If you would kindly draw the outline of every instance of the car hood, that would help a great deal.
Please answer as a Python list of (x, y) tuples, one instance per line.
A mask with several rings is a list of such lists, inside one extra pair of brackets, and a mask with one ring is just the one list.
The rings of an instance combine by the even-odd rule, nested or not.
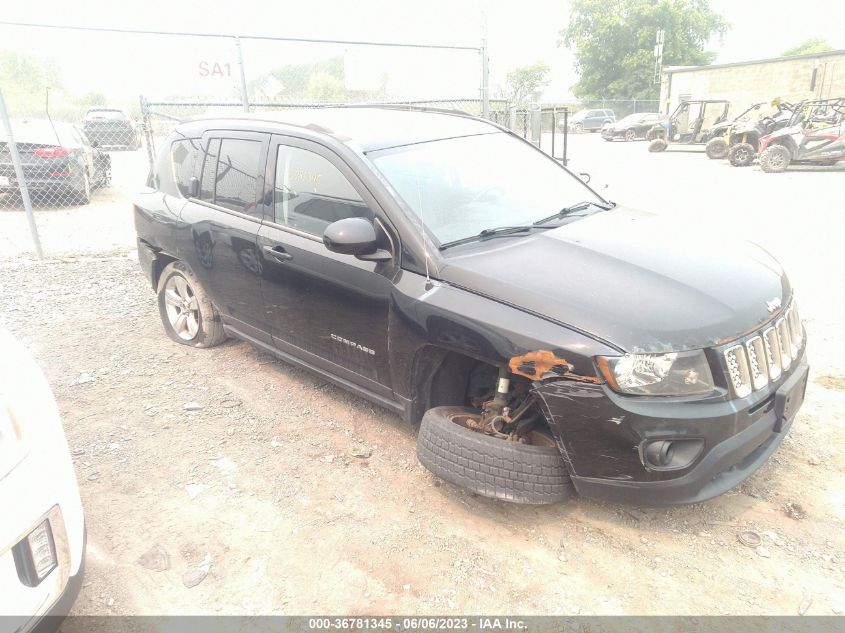
[(584, 332), (630, 353), (681, 351), (719, 345), (747, 333), (772, 317), (767, 304), (777, 297), (785, 306), (792, 291), (779, 263), (763, 249), (749, 242), (729, 241), (722, 236), (707, 237), (680, 224), (619, 210), (600, 212), (572, 223), (527, 237), (492, 240), (482, 248), (448, 257), (438, 274), (442, 280), (491, 297)]

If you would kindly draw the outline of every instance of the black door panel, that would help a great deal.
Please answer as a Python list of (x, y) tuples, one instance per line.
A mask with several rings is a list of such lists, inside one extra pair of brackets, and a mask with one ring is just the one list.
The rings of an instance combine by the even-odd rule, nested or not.
[[(258, 243), (262, 266), (262, 291), (266, 316), (270, 323), (274, 342), (280, 348), (383, 394), (391, 394), (387, 341), (388, 313), (395, 263), (366, 262), (349, 255), (331, 253), (322, 242), (322, 231), (333, 221), (347, 217), (372, 217), (375, 203), (348, 167), (322, 146), (298, 139), (275, 137), (270, 146), (266, 178), (274, 193), (265, 199), (266, 219), (259, 232)], [(387, 234), (380, 229), (386, 248), (392, 248)], [(276, 157), (279, 161), (277, 182)]]
[(182, 212), (178, 255), (191, 266), (225, 321), (234, 324), (244, 332), (262, 340), (269, 340), (269, 324), (265, 318), (261, 287), (262, 261), (257, 251), (256, 239), (262, 219), (262, 201), (266, 156), (270, 134), (214, 130), (203, 136), (204, 160), (197, 167), (197, 175), (202, 181), (202, 200), (190, 199)]

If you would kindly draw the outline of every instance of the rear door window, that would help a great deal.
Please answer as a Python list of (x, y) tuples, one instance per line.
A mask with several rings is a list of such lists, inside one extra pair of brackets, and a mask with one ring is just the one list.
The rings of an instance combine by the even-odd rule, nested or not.
[(221, 142), (216, 169), (215, 180), (214, 203), (225, 208), (235, 211), (257, 215), (256, 209), (257, 185), (261, 160), (261, 151), (262, 145), (261, 141), (224, 138)]
[(202, 167), (200, 194), (200, 199), (227, 209), (257, 217), (261, 217), (261, 207), (258, 203), (258, 188), (262, 166), (262, 152), (266, 153), (266, 140), (258, 140), (264, 136), (252, 133), (242, 133), (256, 138), (209, 138)]
[(221, 139), (212, 137), (209, 141), (205, 154), (201, 179), (201, 192), (200, 196), (202, 200), (214, 203), (214, 197), (215, 181), (217, 166), (217, 160), (220, 149)]

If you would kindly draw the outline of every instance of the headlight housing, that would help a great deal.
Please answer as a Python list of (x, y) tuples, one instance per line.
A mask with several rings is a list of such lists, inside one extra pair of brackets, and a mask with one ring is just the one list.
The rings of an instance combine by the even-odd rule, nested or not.
[(702, 395), (713, 392), (714, 386), (711, 370), (703, 349), (685, 352), (676, 352), (661, 354), (626, 354), (622, 356), (610, 357), (602, 356), (596, 358), (597, 365), (609, 385), (613, 390), (623, 394), (667, 396)]

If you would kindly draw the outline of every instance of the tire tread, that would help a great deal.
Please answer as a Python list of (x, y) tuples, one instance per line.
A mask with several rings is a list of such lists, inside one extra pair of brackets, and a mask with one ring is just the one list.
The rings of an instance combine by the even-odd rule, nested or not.
[(471, 410), (461, 407), (437, 407), (426, 412), (421, 423), (417, 444), (418, 459), (426, 468), (439, 477), (484, 496), (524, 504), (548, 504), (563, 501), (571, 497), (574, 490), (564, 461), (557, 449), (521, 444), (491, 437), (465, 428), (451, 421), (450, 415)]

